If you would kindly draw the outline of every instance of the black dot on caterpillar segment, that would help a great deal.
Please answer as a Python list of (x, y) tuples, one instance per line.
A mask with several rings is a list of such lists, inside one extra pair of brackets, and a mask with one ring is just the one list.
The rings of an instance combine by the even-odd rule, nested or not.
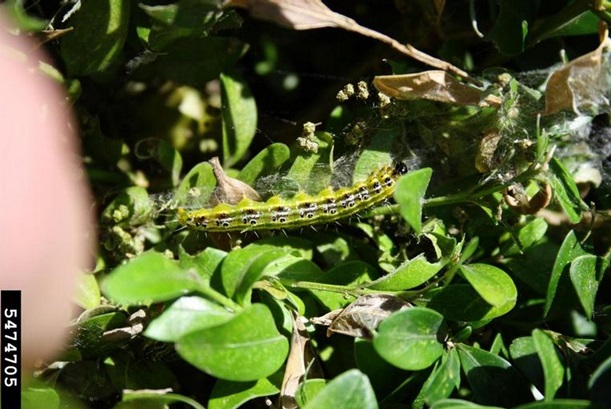
[(365, 186), (361, 186), (358, 193), (361, 200), (366, 201), (370, 199), (369, 191), (368, 190)]
[(387, 176), (384, 178), (384, 182), (385, 186), (389, 187), (393, 185), (394, 184), (394, 180), (389, 176)]
[(376, 194), (380, 194), (382, 191), (382, 187), (381, 183), (377, 180), (373, 183), (373, 189)]

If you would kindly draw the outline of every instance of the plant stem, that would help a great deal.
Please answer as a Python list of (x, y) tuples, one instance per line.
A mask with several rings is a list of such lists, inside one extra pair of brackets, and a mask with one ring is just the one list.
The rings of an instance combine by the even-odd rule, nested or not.
[(340, 293), (348, 295), (357, 296), (372, 294), (388, 294), (397, 296), (402, 298), (407, 297), (413, 297), (422, 292), (420, 291), (384, 291), (365, 288), (351, 288), (346, 286), (340, 285), (303, 281), (297, 281), (282, 279), (280, 279), (281, 283), (286, 287), (293, 288), (314, 290), (331, 292)]

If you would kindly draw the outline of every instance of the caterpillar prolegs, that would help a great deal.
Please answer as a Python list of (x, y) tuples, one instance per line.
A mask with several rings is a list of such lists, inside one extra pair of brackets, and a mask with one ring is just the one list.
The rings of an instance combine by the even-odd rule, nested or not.
[(211, 232), (289, 229), (332, 222), (350, 216), (375, 205), (390, 197), (394, 192), (397, 179), (408, 171), (406, 165), (400, 162), (394, 165), (387, 165), (373, 172), (365, 181), (357, 183), (350, 187), (346, 187), (335, 190), (327, 188), (315, 195), (299, 193), (287, 200), (276, 195), (261, 203), (244, 197), (237, 205), (222, 203), (211, 208), (192, 210), (181, 208), (177, 209), (179, 222), (192, 229)]

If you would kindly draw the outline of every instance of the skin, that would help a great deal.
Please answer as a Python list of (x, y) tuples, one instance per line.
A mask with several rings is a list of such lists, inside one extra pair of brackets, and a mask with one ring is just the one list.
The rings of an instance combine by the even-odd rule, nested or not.
[(73, 313), (72, 297), (77, 276), (92, 262), (94, 234), (91, 211), (91, 203), (79, 159), (74, 132), (75, 124), (66, 98), (59, 86), (36, 69), (37, 62), (46, 58), (28, 39), (11, 35), (6, 31), (7, 20), (0, 14), (0, 89), (3, 95), (0, 104), (0, 289), (22, 289), (22, 368), (28, 373), (39, 361), (51, 359), (65, 340), (67, 324)]

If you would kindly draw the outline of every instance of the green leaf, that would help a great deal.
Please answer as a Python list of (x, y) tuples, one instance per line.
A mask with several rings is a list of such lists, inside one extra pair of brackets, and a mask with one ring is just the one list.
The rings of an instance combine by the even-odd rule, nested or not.
[(290, 158), (290, 151), (288, 147), (281, 143), (275, 143), (266, 147), (245, 165), (240, 172), (238, 179), (252, 186), (254, 186), (255, 181), (262, 176), (274, 173)]
[(172, 186), (176, 186), (179, 184), (180, 176), (183, 164), (182, 158), (179, 152), (168, 142), (164, 140), (160, 140), (157, 146), (156, 158), (165, 170), (169, 172), (171, 178)]
[(509, 303), (500, 307), (495, 307), (486, 302), (476, 291), (470, 284), (454, 284), (430, 291), (429, 294), (432, 298), (427, 306), (441, 313), (446, 319), (454, 321), (466, 321), (476, 328), (494, 318), (504, 315), (513, 308), (513, 304)]
[(579, 242), (575, 234), (574, 230), (571, 230), (565, 238), (559, 250), (553, 267), (552, 274), (548, 283), (544, 313), (545, 317), (549, 312), (553, 302), (557, 294), (559, 284), (561, 279), (569, 269), (565, 268), (579, 256), (588, 255)]
[(319, 409), (323, 408), (344, 409), (377, 409), (378, 407), (375, 395), (368, 378), (358, 370), (352, 369), (338, 376), (332, 380), (304, 406), (304, 409)]
[(212, 276), (220, 267), (227, 254), (226, 252), (212, 247), (207, 247), (204, 251), (192, 256), (185, 251), (180, 246), (179, 251), (179, 263), (180, 267), (186, 270), (194, 270), (204, 281), (208, 282)]
[(154, 408), (156, 407), (163, 408), (172, 403), (181, 402), (195, 409), (205, 409), (205, 407), (191, 398), (178, 394), (173, 393), (163, 394), (145, 391), (131, 391), (133, 392), (123, 394), (122, 402), (113, 408), (118, 409)]
[(427, 308), (415, 307), (394, 313), (380, 324), (378, 331), (373, 340), (374, 346), (379, 355), (392, 364), (400, 368), (408, 370), (421, 370), (427, 368), (440, 358), (443, 352), (443, 340), (445, 336), (445, 324), (443, 316), (437, 312)]
[(104, 333), (128, 326), (127, 318), (123, 313), (115, 311), (105, 313), (98, 307), (90, 312), (97, 315), (81, 317), (77, 325), (76, 336), (73, 343), (83, 359), (88, 359), (100, 357), (116, 349), (121, 345), (125, 343), (129, 336), (122, 339), (118, 337), (114, 339), (110, 338), (102, 339)]
[[(555, 29), (545, 34), (542, 38), (543, 39), (558, 37), (577, 36), (598, 33), (598, 25), (600, 18), (593, 12), (588, 10), (580, 14), (568, 22), (559, 26), (556, 26)], [(573, 6), (570, 3), (567, 7)]]
[(391, 393), (404, 381), (408, 374), (407, 372), (389, 363), (380, 356), (376, 351), (372, 343), (368, 340), (361, 338), (356, 338), (354, 344), (354, 353), (358, 368), (369, 378), (376, 395), (379, 399)]
[(467, 265), (460, 265), (459, 270), (460, 274), (468, 281), (485, 301), (495, 307), (507, 311), (511, 310), (515, 305), (517, 298), (517, 289), (511, 277), (502, 270), (494, 266), (487, 264), (471, 264)]
[(424, 201), (424, 195), (429, 184), (432, 173), (432, 168), (425, 168), (410, 172), (399, 179), (394, 195), (395, 199), (400, 206), (400, 212), (402, 216), (406, 221), (414, 230), (416, 234), (420, 234), (422, 229), (421, 218), (422, 220), (422, 208)]
[(393, 272), (378, 279), (366, 287), (386, 291), (400, 291), (414, 288), (426, 282), (441, 270), (447, 264), (444, 260), (433, 263), (429, 262), (423, 253), (413, 258), (404, 262)]
[(117, 196), (104, 210), (101, 215), (101, 219), (102, 223), (107, 225), (130, 226), (138, 225), (150, 221), (153, 210), (153, 204), (148, 193), (144, 188), (135, 186), (126, 189)]
[(249, 148), (256, 131), (257, 125), (257, 107), (253, 96), (245, 81), (235, 73), (225, 73), (220, 76), (222, 90), (221, 88), (222, 106), (221, 112), (223, 124), (222, 128), (223, 132), (223, 163), (225, 167), (230, 167), (239, 161)]
[(188, 334), (177, 342), (176, 349), (180, 356), (191, 364), (217, 378), (240, 382), (253, 381), (269, 376), (278, 370), (284, 362), (288, 353), (288, 340), (278, 332), (270, 310), (264, 304), (253, 304), (240, 312), (232, 320), (216, 326)]
[(149, 304), (150, 303), (171, 300), (198, 288), (200, 282), (198, 276), (191, 274), (184, 270), (175, 262), (153, 251), (144, 253), (112, 271), (102, 284), (102, 288), (105, 296), (117, 303), (127, 305)]
[(548, 165), (551, 172), (549, 180), (553, 190), (555, 197), (566, 214), (570, 222), (574, 224), (578, 223), (581, 219), (581, 213), (582, 209), (587, 208), (580, 196), (579, 191), (573, 179), (563, 164), (556, 158), (552, 158)]
[(608, 357), (596, 370), (592, 375), (588, 382), (588, 386), (591, 392), (592, 400), (596, 403), (603, 405), (607, 405), (611, 400), (611, 388), (608, 387), (611, 385), (611, 357)]
[(177, 203), (181, 205), (196, 205), (203, 206), (207, 204), (210, 196), (216, 185), (216, 179), (212, 170), (212, 166), (207, 162), (202, 162), (193, 167), (182, 180), (177, 189), (175, 196)]
[(393, 163), (393, 147), (401, 132), (400, 128), (394, 127), (386, 128), (384, 127), (377, 130), (367, 145), (367, 148), (359, 154), (358, 159), (353, 174), (352, 183), (364, 181), (377, 169), (384, 165)]
[(217, 304), (204, 298), (193, 296), (185, 296), (180, 298), (149, 324), (144, 333), (148, 337), (159, 341), (168, 342), (175, 342), (189, 333), (222, 324), (232, 319), (235, 315)]
[(512, 241), (510, 246), (502, 251), (506, 258), (520, 253), (526, 251), (531, 248), (544, 237), (547, 231), (548, 225), (544, 218), (537, 218), (520, 228), (520, 229), (517, 233), (517, 237), (519, 242), (519, 246)]
[(267, 237), (259, 240), (255, 243), (251, 244), (251, 246), (258, 245), (268, 245), (283, 249), (288, 253), (297, 255), (306, 260), (312, 260), (314, 251), (314, 244), (312, 240), (300, 237), (292, 236), (284, 236), (276, 235), (271, 237)]
[(77, 279), (77, 285), (76, 292), (74, 296), (74, 302), (83, 309), (90, 309), (100, 305), (101, 296), (98, 282), (93, 274), (78, 274)]
[(532, 400), (532, 396), (528, 386), (519, 373), (511, 364), (502, 358), (483, 350), (458, 343), (457, 347), (462, 368), (466, 375), (472, 390), (474, 402), (489, 405), (501, 405), (509, 407)]
[(317, 132), (311, 137), (311, 141), (317, 145), (317, 152), (310, 152), (296, 156), (287, 174), (288, 179), (297, 184), (297, 190), (301, 190), (313, 194), (317, 193), (330, 185), (332, 173), (333, 153), (333, 136), (324, 132)]
[(287, 255), (286, 251), (272, 246), (249, 246), (242, 249), (230, 252), (223, 262), (220, 271), (222, 284), (226, 295), (235, 300), (242, 305), (244, 305), (250, 302), (249, 297), (254, 283), (262, 277), (266, 269), (270, 264), (275, 263)]
[(556, 351), (556, 349), (552, 340), (545, 332), (535, 329), (532, 334), (536, 350), (540, 360), (541, 361), (544, 374), (545, 384), (544, 396), (546, 401), (552, 400), (563, 382), (564, 372), (564, 367)]
[(534, 339), (531, 335), (530, 337), (520, 337), (513, 340), (509, 348), (511, 358), (517, 367), (530, 383), (532, 383), (538, 390), (543, 391), (545, 386), (545, 381), (543, 371), (542, 363), (537, 354), (537, 349), (535, 345)]
[[(30, 32), (39, 32), (48, 27), (49, 21), (41, 19), (35, 16), (29, 14), (24, 6), (24, 0), (10, 0), (0, 5), (0, 10), (9, 17), (10, 24), (15, 23), (19, 29)], [(10, 28), (5, 25), (6, 30)], [(6, 20), (4, 24), (8, 23)]]
[(600, 282), (609, 264), (607, 259), (588, 254), (576, 257), (570, 264), (569, 272), (572, 283), (575, 290), (587, 317), (591, 319), (593, 312), (597, 294)]
[(121, 53), (128, 31), (131, 1), (126, 0), (100, 0), (96, 1), (83, 1), (80, 8), (67, 22), (74, 29), (61, 38), (61, 51), (69, 76), (78, 76), (98, 74), (106, 70)]
[(454, 389), (460, 388), (460, 360), (456, 349), (452, 348), (447, 352), (443, 354), (441, 361), (439, 361), (435, 368), (423, 386), (423, 391), (427, 404), (431, 405), (450, 396)]
[(519, 55), (524, 49), (524, 41), (528, 31), (528, 24), (536, 15), (538, 8), (538, 3), (530, 0), (500, 0), (500, 10), (499, 14), (495, 20), (495, 25), (487, 37), (496, 43), (501, 53), (508, 55)]
[(325, 379), (315, 378), (317, 379), (307, 379), (300, 384), (295, 395), (295, 399), (299, 407), (304, 407), (308, 401), (312, 400), (322, 389), (326, 386), (327, 382)]
[(479, 405), (475, 403), (463, 400), (455, 399), (443, 399), (445, 400), (438, 401), (430, 407), (432, 409), (502, 409), (501, 407), (493, 406), (485, 406)]
[(503, 260), (504, 265), (512, 274), (512, 276), (516, 277), (522, 282), (526, 284), (540, 296), (544, 296), (546, 292), (552, 270), (558, 250), (558, 245), (550, 242), (541, 242), (528, 249), (521, 255), (517, 254), (513, 257)]
[(208, 409), (234, 409), (238, 408), (243, 404), (257, 397), (270, 396), (279, 393), (282, 381), (282, 370), (271, 376), (259, 379), (254, 382), (239, 382), (229, 381), (221, 379), (216, 382), (212, 390), (210, 398), (208, 402)]
[(247, 46), (231, 38), (210, 36), (201, 38), (181, 38), (168, 44), (153, 44), (153, 33), (151, 33), (151, 47), (161, 53), (152, 64), (144, 66), (141, 70), (154, 68), (164, 77), (175, 82), (196, 87), (202, 87), (208, 82), (219, 77), (221, 73), (233, 66), (246, 50)]
[(16, 402), (15, 407), (26, 409), (38, 409), (42, 408), (51, 409), (60, 409), (60, 397), (57, 391), (49, 387), (29, 387), (26, 389), (24, 388), (21, 393), (21, 406)]
[(590, 409), (594, 408), (591, 401), (587, 400), (565, 399), (559, 399), (549, 402), (538, 402), (521, 405), (514, 408), (515, 409), (582, 409)]

